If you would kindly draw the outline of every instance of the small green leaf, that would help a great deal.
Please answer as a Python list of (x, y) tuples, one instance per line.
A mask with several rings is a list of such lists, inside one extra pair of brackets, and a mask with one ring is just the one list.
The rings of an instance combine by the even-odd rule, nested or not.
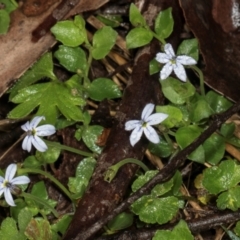
[(137, 48), (149, 44), (153, 37), (153, 35), (151, 31), (146, 29), (142, 27), (138, 27), (131, 30), (126, 37), (126, 42), (128, 50), (129, 49), (133, 48)]
[(10, 17), (8, 12), (4, 9), (0, 9), (0, 23), (1, 21), (0, 28), (0, 34), (6, 34), (8, 30), (10, 23)]
[(51, 225), (51, 230), (54, 232), (58, 233), (58, 232), (62, 234), (63, 235), (66, 231), (72, 219), (72, 216), (65, 214), (67, 215), (62, 215), (62, 216), (53, 222), (55, 223)]
[(55, 24), (51, 29), (51, 31), (55, 36), (57, 40), (61, 42), (65, 45), (71, 47), (76, 47), (82, 44), (85, 40), (85, 35), (83, 31), (72, 21), (68, 20), (64, 20), (66, 21), (60, 21)]
[(94, 35), (93, 38), (93, 44), (92, 55), (94, 59), (98, 60), (104, 58), (110, 51), (114, 45), (116, 41), (118, 33), (110, 27), (108, 26), (104, 26), (104, 27), (98, 30), (97, 31)]
[(228, 189), (236, 186), (240, 181), (240, 166), (236, 164), (233, 160), (225, 160), (227, 161), (222, 161), (218, 167), (214, 166), (205, 170), (203, 174), (203, 179), (202, 183), (205, 189), (206, 188), (210, 193), (214, 194), (217, 194)]
[(48, 147), (47, 151), (43, 152), (41, 152), (37, 151), (36, 154), (36, 159), (42, 163), (42, 165), (49, 163), (53, 163), (59, 158), (61, 151), (61, 149), (57, 147), (49, 146)]
[(160, 12), (157, 17), (155, 21), (155, 26), (154, 28), (156, 33), (160, 40), (161, 39), (165, 39), (169, 37), (173, 30), (174, 22), (172, 15), (172, 8), (168, 8), (163, 11)]
[(10, 13), (16, 9), (17, 9), (18, 5), (18, 3), (14, 0), (1, 0), (0, 3), (4, 4), (4, 10), (5, 10), (9, 13)]
[(112, 99), (121, 97), (121, 92), (117, 85), (110, 79), (104, 78), (99, 78), (97, 79), (96, 79), (92, 82), (87, 90), (88, 93), (90, 98), (97, 101), (101, 101), (104, 99)]
[(24, 160), (23, 164), (24, 168), (26, 168), (39, 169), (41, 167), (41, 163), (37, 160), (35, 156), (29, 156)]
[(131, 209), (135, 214), (139, 215), (140, 220), (144, 222), (153, 224), (157, 223), (159, 224), (163, 224), (169, 221), (176, 215), (179, 208), (178, 204), (178, 200), (177, 198), (172, 196), (170, 197), (160, 198), (156, 198), (152, 196), (148, 195), (150, 196), (144, 196), (140, 198), (132, 204)]
[(96, 16), (97, 19), (101, 21), (104, 25), (112, 27), (112, 28), (119, 27), (123, 21), (122, 17), (120, 16), (122, 15), (100, 15)]
[(159, 73), (161, 69), (159, 62), (154, 58), (154, 59), (150, 61), (149, 66), (149, 74), (152, 75), (156, 73)]
[(171, 145), (163, 138), (161, 138), (160, 141), (160, 143), (156, 144), (154, 144), (150, 142), (148, 146), (149, 151), (155, 155), (161, 157), (165, 158), (170, 156), (172, 154), (173, 150), (174, 150), (172, 145)]
[(84, 158), (78, 165), (76, 171), (75, 177), (69, 177), (69, 179), (68, 186), (70, 191), (75, 194), (75, 198), (77, 199), (81, 197), (84, 193), (88, 185), (89, 181), (92, 176), (96, 164), (96, 160), (94, 158), (90, 157), (88, 158)]
[(240, 236), (240, 222), (239, 220), (236, 224), (236, 225), (234, 229), (235, 233), (239, 236)]
[(205, 152), (205, 157), (207, 162), (214, 165), (218, 164), (219, 161), (223, 158), (225, 151), (225, 142), (223, 138), (217, 134), (213, 134), (203, 143), (203, 147)]
[(193, 240), (194, 238), (189, 229), (188, 226), (185, 221), (181, 220), (180, 220), (178, 224), (176, 225), (172, 231), (166, 230), (158, 230), (152, 239), (153, 240), (180, 240), (178, 239), (185, 240)]
[(177, 55), (185, 55), (189, 56), (193, 58), (197, 61), (198, 61), (199, 56), (199, 52), (198, 43), (197, 39), (193, 38), (195, 39), (189, 39), (182, 41), (182, 42), (179, 46), (177, 51)]
[(21, 233), (25, 233), (24, 232), (26, 228), (33, 216), (31, 212), (28, 208), (24, 208), (19, 212), (18, 219), (18, 223), (19, 229)]
[(230, 101), (219, 94), (213, 91), (210, 91), (206, 94), (206, 98), (208, 102), (211, 107), (215, 112), (216, 113), (220, 113), (225, 111), (231, 107), (232, 105), (232, 103)]
[(107, 224), (107, 227), (112, 231), (118, 231), (131, 226), (133, 222), (133, 215), (134, 214), (130, 213), (123, 212), (119, 214)]
[(225, 192), (221, 193), (218, 197), (217, 201), (217, 205), (219, 209), (223, 210), (227, 208), (232, 210), (233, 211), (237, 211), (240, 207), (240, 201), (239, 203), (240, 195), (240, 188), (239, 186), (235, 186), (237, 187), (232, 188)]
[(226, 123), (222, 124), (221, 128), (220, 129), (221, 134), (225, 137), (228, 138), (232, 137), (235, 130), (235, 125), (232, 121), (231, 123)]
[(94, 143), (97, 141), (97, 137), (102, 134), (103, 128), (104, 127), (96, 125), (94, 126), (88, 126), (88, 127), (84, 129), (83, 133), (82, 138), (84, 142), (91, 151), (95, 152), (100, 154), (102, 150), (102, 148), (101, 148)]
[(58, 50), (54, 53), (54, 55), (59, 61), (61, 65), (62, 65), (68, 70), (72, 72), (78, 73), (80, 71), (83, 73), (85, 73), (87, 66), (87, 62), (85, 53), (80, 47), (76, 47), (74, 48), (62, 45), (60, 45)]
[(19, 92), (19, 91), (28, 86), (32, 84), (45, 77), (46, 78), (47, 77), (53, 80), (56, 80), (56, 77), (54, 73), (53, 72), (53, 65), (52, 54), (50, 53), (45, 53), (38, 62), (34, 64), (32, 68), (25, 73), (13, 87), (10, 91), (10, 98), (9, 96), (10, 102)]
[(182, 120), (183, 116), (182, 112), (176, 107), (170, 105), (167, 105), (163, 106), (156, 106), (156, 112), (159, 113), (163, 113), (168, 114), (167, 120), (166, 118), (161, 124), (167, 127), (167, 128), (171, 128), (178, 125)]
[(161, 196), (168, 192), (172, 189), (173, 185), (173, 178), (170, 179), (170, 180), (161, 184), (158, 184), (152, 189), (151, 194), (152, 196), (157, 197)]
[(136, 27), (140, 27), (140, 26), (142, 27), (146, 25), (146, 22), (144, 18), (141, 14), (139, 10), (134, 3), (131, 3), (129, 13), (130, 21), (132, 25)]
[(190, 82), (184, 82), (184, 83), (174, 78), (170, 77), (168, 77), (168, 78), (164, 80), (160, 80), (160, 82), (162, 86), (162, 90), (165, 97), (170, 101), (175, 104), (184, 104), (189, 97), (193, 96), (195, 92), (196, 89), (195, 88)]

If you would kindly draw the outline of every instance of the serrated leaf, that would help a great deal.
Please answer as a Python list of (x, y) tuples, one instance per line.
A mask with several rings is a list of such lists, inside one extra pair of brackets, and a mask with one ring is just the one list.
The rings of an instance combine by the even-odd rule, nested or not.
[(90, 157), (82, 160), (78, 165), (76, 171), (75, 177), (69, 177), (69, 179), (68, 186), (70, 191), (75, 194), (76, 198), (81, 198), (84, 193), (88, 185), (89, 181), (92, 176), (96, 164), (96, 160), (94, 158)]
[(157, 17), (155, 21), (155, 26), (154, 28), (156, 33), (160, 40), (161, 39), (165, 39), (169, 37), (173, 30), (174, 22), (172, 15), (172, 8), (168, 8), (160, 12)]
[(189, 56), (193, 58), (197, 61), (198, 61), (199, 56), (199, 52), (198, 43), (197, 39), (193, 38), (195, 39), (189, 39), (182, 41), (182, 42), (179, 46), (177, 51), (177, 55), (185, 55)]
[(94, 59), (98, 60), (104, 58), (110, 51), (114, 45), (116, 41), (117, 35), (118, 35), (117, 32), (110, 27), (108, 26), (104, 26), (95, 33), (93, 37), (93, 44), (92, 55)]
[(35, 115), (41, 116), (45, 116), (47, 122), (53, 124), (54, 124), (57, 118), (59, 110), (68, 120), (83, 121), (82, 110), (77, 106), (83, 106), (86, 102), (81, 98), (72, 94), (70, 89), (63, 83), (54, 81), (54, 82), (45, 83), (32, 85), (21, 90), (19, 92), (12, 100), (15, 103), (19, 103), (19, 105), (12, 110), (8, 115), (9, 118), (22, 118), (26, 116), (32, 112), (35, 108), (40, 107)]
[(181, 240), (193, 240), (194, 238), (189, 229), (188, 226), (185, 221), (181, 220), (180, 220), (178, 224), (176, 225), (172, 231), (166, 230), (158, 230), (152, 239), (153, 240), (179, 240), (181, 237)]
[(153, 37), (153, 35), (151, 31), (146, 29), (142, 27), (138, 27), (131, 30), (126, 37), (126, 41), (127, 47), (128, 49), (140, 47), (149, 44)]
[(41, 57), (39, 61), (34, 64), (31, 69), (28, 70), (10, 90), (10, 95), (9, 97), (10, 101), (18, 94), (20, 90), (36, 82), (42, 78), (47, 77), (53, 80), (56, 80), (56, 77), (54, 73), (53, 72), (53, 67), (52, 54), (50, 53), (46, 53)]
[(85, 53), (80, 47), (75, 47), (75, 48), (62, 45), (60, 45), (58, 50), (54, 53), (54, 55), (59, 61), (61, 65), (62, 65), (68, 70), (72, 72), (78, 73), (79, 71), (83, 74), (81, 75), (85, 74), (85, 73), (87, 66), (86, 54)]
[(134, 3), (131, 3), (129, 11), (129, 16), (131, 24), (136, 27), (140, 27), (140, 26), (142, 27), (146, 25), (146, 22), (144, 18), (141, 14), (139, 10)]
[(162, 90), (165, 97), (170, 101), (175, 104), (184, 104), (189, 97), (193, 96), (196, 90), (194, 86), (189, 82), (184, 82), (184, 83), (174, 78), (170, 77), (166, 78), (168, 79), (162, 80), (160, 82), (162, 86)]
[(101, 135), (102, 131), (103, 131), (103, 127), (101, 126), (96, 125), (92, 126), (88, 126), (87, 128), (85, 128), (82, 134), (82, 138), (84, 142), (91, 151), (95, 152), (100, 154), (102, 150), (102, 148), (101, 148), (97, 145), (94, 143), (96, 142), (99, 135)]
[(150, 195), (148, 196), (144, 196), (140, 198), (132, 204), (131, 209), (135, 214), (139, 215), (140, 220), (144, 222), (153, 224), (157, 223), (159, 224), (163, 224), (169, 221), (176, 215), (179, 208), (178, 204), (178, 200), (177, 198), (172, 196), (170, 197), (160, 198), (156, 198)]
[(112, 80), (105, 78), (98, 78), (91, 83), (87, 90), (88, 93), (90, 98), (97, 101), (101, 101), (105, 99), (111, 99), (118, 98), (122, 96), (122, 94), (119, 88)]
[(227, 161), (222, 161), (218, 167), (214, 166), (205, 170), (203, 174), (203, 179), (202, 183), (205, 189), (206, 188), (210, 193), (214, 194), (217, 194), (228, 189), (236, 186), (240, 181), (240, 166), (236, 164), (233, 160), (225, 160)]

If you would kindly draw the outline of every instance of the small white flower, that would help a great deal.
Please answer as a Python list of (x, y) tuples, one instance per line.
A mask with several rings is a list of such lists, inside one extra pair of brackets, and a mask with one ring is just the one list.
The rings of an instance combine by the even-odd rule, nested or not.
[(41, 117), (37, 116), (38, 117), (34, 117), (30, 123), (28, 120), (28, 122), (21, 126), (21, 127), (27, 134), (23, 141), (22, 146), (23, 150), (27, 150), (29, 152), (31, 151), (32, 143), (36, 149), (41, 152), (45, 152), (47, 149), (48, 148), (44, 141), (38, 136), (49, 136), (55, 133), (56, 131), (55, 127), (53, 125), (47, 124), (37, 127), (37, 126), (43, 118), (45, 121), (45, 119), (42, 115)]
[(184, 69), (183, 65), (193, 65), (197, 63), (196, 60), (191, 57), (184, 55), (176, 56), (173, 49), (171, 44), (167, 43), (166, 45), (165, 43), (164, 49), (165, 53), (159, 53), (157, 54), (155, 59), (159, 62), (161, 63), (165, 63), (160, 73), (160, 78), (163, 80), (167, 78), (171, 73), (173, 71), (179, 79), (185, 82), (187, 78), (185, 69)]
[(160, 123), (165, 120), (168, 116), (167, 114), (161, 113), (156, 113), (151, 115), (154, 109), (154, 104), (150, 103), (144, 107), (144, 108), (142, 112), (141, 119), (142, 120), (131, 120), (126, 122), (125, 125), (125, 130), (129, 131), (133, 130), (130, 136), (130, 142), (133, 147), (140, 139), (143, 133), (144, 131), (144, 133), (148, 139), (150, 141), (156, 144), (160, 142), (159, 136), (152, 126)]
[(4, 179), (1, 175), (0, 178), (0, 197), (4, 192), (4, 197), (7, 203), (11, 206), (16, 206), (13, 199), (11, 192), (14, 191), (15, 185), (17, 185), (26, 184), (30, 182), (30, 179), (26, 176), (21, 176), (14, 178), (13, 178), (16, 173), (17, 169), (17, 165), (15, 164), (10, 164), (6, 170), (5, 177)]

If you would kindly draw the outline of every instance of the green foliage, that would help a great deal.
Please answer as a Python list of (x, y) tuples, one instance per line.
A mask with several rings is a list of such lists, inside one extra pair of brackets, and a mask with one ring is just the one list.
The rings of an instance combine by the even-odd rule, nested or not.
[(181, 220), (180, 220), (178, 224), (176, 225), (172, 231), (166, 230), (158, 230), (152, 239), (153, 240), (179, 240), (181, 237), (181, 240), (193, 240), (194, 238), (189, 229), (188, 226), (185, 221)]
[(122, 15), (99, 15), (95, 17), (107, 26), (109, 26), (114, 28), (120, 26), (121, 22), (123, 22), (123, 20), (121, 16)]
[(33, 217), (31, 211), (29, 209), (25, 208), (21, 209), (18, 215), (18, 225), (20, 233), (24, 234), (25, 230), (32, 218)]
[(129, 11), (129, 16), (131, 24), (136, 27), (145, 26), (146, 26), (146, 22), (144, 18), (141, 14), (137, 7), (132, 3), (131, 3)]
[(75, 177), (69, 177), (68, 187), (71, 192), (74, 193), (74, 198), (77, 199), (81, 197), (84, 193), (91, 177), (93, 173), (96, 164), (96, 160), (93, 158), (89, 157), (82, 160), (78, 165), (76, 171)]
[(235, 229), (234, 227), (234, 231), (239, 237), (240, 235), (240, 222), (239, 220), (236, 224)]
[(89, 86), (87, 90), (88, 93), (90, 98), (97, 101), (101, 101), (106, 98), (107, 99), (112, 99), (121, 97), (121, 92), (118, 87), (111, 79), (103, 78), (97, 78), (99, 79), (95, 79)]
[(165, 139), (161, 138), (160, 141), (160, 143), (156, 144), (154, 144), (150, 142), (148, 146), (148, 148), (150, 151), (152, 153), (157, 156), (165, 158), (170, 156), (173, 151), (173, 146), (166, 141)]
[(61, 151), (61, 149), (56, 147), (50, 146), (49, 145), (47, 151), (43, 152), (41, 152), (37, 151), (36, 154), (36, 159), (43, 165), (49, 163), (53, 163), (59, 158)]
[(53, 233), (58, 234), (56, 233), (61, 233), (63, 235), (66, 231), (72, 219), (72, 216), (67, 215), (63, 215), (63, 216), (57, 219), (57, 221), (53, 222), (55, 223), (51, 225), (51, 229)]
[(235, 130), (235, 125), (232, 121), (231, 123), (226, 123), (222, 124), (221, 128), (220, 129), (221, 134), (225, 137), (228, 138), (232, 137)]
[(195, 39), (189, 39), (182, 41), (182, 42), (179, 46), (177, 51), (177, 55), (185, 55), (189, 56), (193, 58), (197, 61), (198, 61), (199, 56), (198, 43), (197, 39), (193, 38)]

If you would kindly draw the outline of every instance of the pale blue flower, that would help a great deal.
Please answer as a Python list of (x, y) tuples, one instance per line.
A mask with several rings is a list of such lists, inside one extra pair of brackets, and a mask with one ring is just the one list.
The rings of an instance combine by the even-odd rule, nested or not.
[(160, 123), (165, 120), (168, 116), (168, 115), (163, 113), (159, 113), (151, 114), (153, 112), (154, 108), (154, 104), (150, 103), (149, 102), (144, 108), (142, 112), (141, 119), (142, 120), (131, 120), (126, 122), (125, 125), (125, 130), (129, 131), (133, 130), (130, 136), (130, 142), (133, 147), (140, 139), (144, 131), (145, 136), (149, 139), (148, 140), (156, 144), (160, 142), (159, 136), (155, 130), (152, 126)]
[(0, 178), (0, 197), (4, 192), (4, 197), (7, 203), (11, 206), (16, 206), (13, 199), (11, 192), (14, 191), (15, 185), (27, 184), (31, 181), (30, 180), (27, 176), (21, 176), (14, 178), (13, 178), (16, 173), (17, 169), (17, 165), (15, 164), (10, 164), (6, 170), (5, 177), (4, 179), (1, 175)]
[(165, 64), (162, 69), (160, 73), (160, 77), (162, 81), (163, 80), (167, 78), (172, 72), (173, 71), (179, 79), (185, 82), (186, 82), (187, 79), (186, 72), (183, 65), (194, 65), (197, 63), (196, 60), (191, 57), (184, 55), (176, 56), (173, 49), (171, 44), (167, 43), (166, 45), (165, 43), (164, 49), (165, 53), (159, 53), (157, 54), (155, 59), (159, 62), (163, 64)]
[(42, 116), (37, 116), (33, 118), (31, 122), (28, 121), (28, 122), (21, 126), (21, 127), (27, 134), (23, 141), (22, 146), (23, 149), (28, 151), (29, 153), (31, 150), (32, 144), (38, 151), (42, 152), (45, 152), (48, 148), (46, 144), (39, 136), (49, 136), (55, 133), (56, 131), (55, 127), (53, 125), (49, 124), (42, 125), (38, 127), (37, 126), (43, 118), (44, 120), (46, 119)]

